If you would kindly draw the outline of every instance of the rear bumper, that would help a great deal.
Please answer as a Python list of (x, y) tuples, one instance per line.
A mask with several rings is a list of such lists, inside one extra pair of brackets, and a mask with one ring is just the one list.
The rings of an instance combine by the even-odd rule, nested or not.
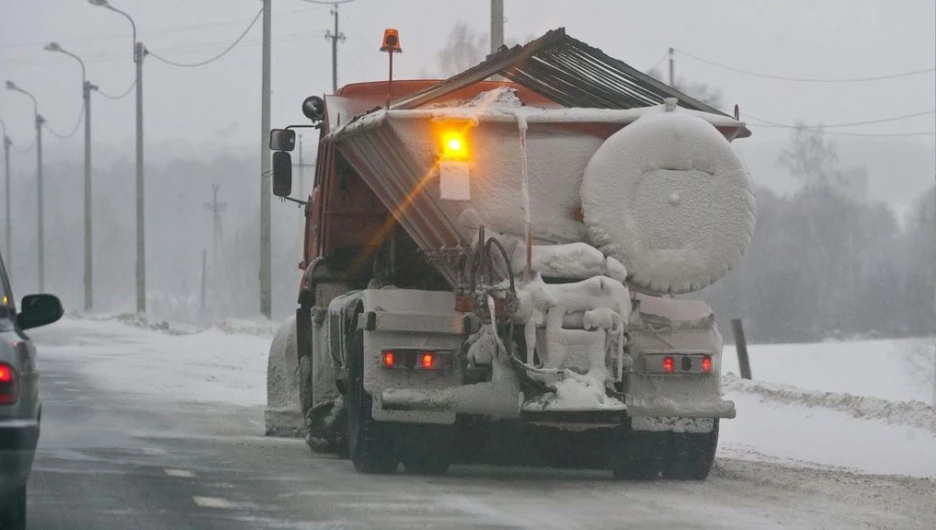
[(733, 401), (719, 399), (679, 400), (660, 398), (627, 398), (627, 406), (629, 415), (637, 417), (670, 417), (693, 418), (734, 418), (736, 414), (735, 406)]
[(643, 398), (627, 397), (625, 405), (610, 411), (604, 408), (542, 411), (535, 407), (524, 407), (523, 397), (516, 382), (501, 381), (501, 384), (489, 383), (451, 387), (443, 390), (387, 389), (382, 392), (380, 401), (383, 408), (387, 410), (461, 413), (468, 414), (494, 415), (504, 418), (525, 416), (530, 417), (547, 417), (543, 412), (556, 412), (563, 416), (570, 418), (598, 415), (612, 417), (734, 418), (736, 414), (734, 402), (716, 398), (696, 401), (659, 398)]
[(25, 484), (31, 469), (33, 459), (39, 436), (39, 423), (35, 420), (0, 420), (0, 492), (8, 491), (19, 487)]

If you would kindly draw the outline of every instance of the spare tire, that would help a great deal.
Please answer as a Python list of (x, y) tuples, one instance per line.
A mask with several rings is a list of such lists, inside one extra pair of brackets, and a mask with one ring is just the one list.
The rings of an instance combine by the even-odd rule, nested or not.
[(684, 293), (702, 289), (724, 276), (742, 257), (752, 237), (755, 220), (755, 199), (748, 170), (723, 135), (707, 122), (684, 111), (677, 110), (644, 116), (610, 136), (597, 150), (585, 169), (581, 191), (584, 219), (592, 244), (623, 263), (629, 272), (628, 282), (636, 289), (651, 293)]

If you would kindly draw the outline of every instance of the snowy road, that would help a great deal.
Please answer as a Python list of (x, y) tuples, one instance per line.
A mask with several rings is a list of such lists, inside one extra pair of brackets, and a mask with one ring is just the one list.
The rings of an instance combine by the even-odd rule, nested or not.
[[(706, 483), (618, 483), (604, 473), (484, 467), (456, 467), (445, 477), (356, 475), (348, 461), (312, 454), (300, 440), (263, 438), (261, 391), (263, 362), (263, 338), (210, 332), (182, 337), (110, 323), (68, 320), (34, 334), (40, 353), (44, 406), (42, 438), (30, 486), (30, 528), (174, 528), (538, 528), (936, 528), (936, 485), (932, 479), (860, 474), (760, 455), (757, 447), (737, 447), (721, 453), (711, 477)], [(240, 394), (247, 406), (232, 405)], [(797, 426), (776, 426), (787, 432)], [(822, 438), (808, 442), (822, 446)]]

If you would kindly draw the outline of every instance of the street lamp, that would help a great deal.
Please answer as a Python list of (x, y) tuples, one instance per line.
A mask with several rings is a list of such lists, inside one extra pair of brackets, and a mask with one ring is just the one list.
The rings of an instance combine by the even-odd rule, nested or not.
[(136, 238), (136, 295), (138, 312), (145, 312), (146, 307), (145, 252), (144, 194), (144, 178), (143, 161), (144, 157), (143, 142), (143, 109), (142, 66), (145, 53), (145, 48), (142, 43), (137, 42), (137, 32), (135, 22), (129, 14), (114, 7), (106, 0), (88, 0), (91, 5), (105, 8), (121, 15), (129, 21), (132, 27), (133, 37), (133, 55), (136, 66), (136, 210), (137, 231)]
[(64, 54), (77, 60), (81, 67), (82, 83), (82, 95), (84, 110), (84, 122), (85, 126), (84, 135), (84, 247), (84, 285), (85, 291), (84, 302), (84, 309), (88, 312), (92, 310), (92, 264), (91, 181), (91, 90), (95, 88), (86, 78), (86, 70), (85, 65), (81, 58), (63, 48), (57, 42), (51, 42), (44, 47), (45, 50)]
[(11, 207), (11, 200), (10, 196), (11, 192), (10, 159), (10, 146), (13, 144), (7, 134), (5, 123), (0, 118), (0, 129), (2, 129), (2, 137), (1, 139), (4, 153), (5, 175), (5, 214), (6, 218), (5, 233), (5, 242), (6, 262), (9, 267), (12, 259), (11, 222), (12, 218), (10, 209)]
[(45, 291), (44, 251), (44, 223), (43, 206), (42, 143), (42, 126), (45, 120), (39, 113), (37, 100), (32, 94), (21, 88), (11, 81), (6, 80), (6, 89), (24, 94), (32, 100), (35, 118), (36, 134), (37, 168), (37, 183), (38, 223), (38, 259), (39, 291)]

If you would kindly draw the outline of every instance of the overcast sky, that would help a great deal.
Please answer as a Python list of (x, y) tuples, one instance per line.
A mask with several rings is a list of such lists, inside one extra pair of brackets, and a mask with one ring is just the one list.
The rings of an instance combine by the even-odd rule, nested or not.
[[(638, 68), (666, 67), (662, 61), (669, 46), (735, 68), (802, 78), (855, 78), (930, 68), (936, 65), (936, 9), (932, 0), (665, 1), (505, 0), (505, 36), (516, 41), (564, 25), (569, 33)], [(10, 79), (35, 94), (50, 125), (62, 133), (74, 126), (80, 107), (80, 70), (73, 59), (41, 50), (43, 44), (53, 40), (86, 59), (89, 79), (109, 94), (123, 93), (133, 79), (129, 23), (119, 15), (81, 0), (0, 0), (0, 80)], [(259, 149), (260, 27), (259, 22), (236, 49), (220, 60), (201, 68), (177, 68), (147, 57), (144, 68), (146, 143)], [(931, 110), (936, 106), (936, 73), (868, 83), (812, 84), (763, 79), (725, 71), (684, 56), (677, 56), (676, 74), (721, 88), (726, 106), (738, 103), (743, 114), (778, 122), (843, 123), (870, 120)], [(341, 32), (348, 38), (339, 47), (339, 84), (385, 78), (387, 57), (377, 51), (384, 27), (398, 27), (404, 52), (395, 62), (396, 77), (403, 78), (436, 69), (436, 56), (453, 24), (462, 20), (481, 32), (489, 30), (489, 1), (357, 0), (340, 7)], [(155, 53), (176, 61), (196, 61), (216, 55), (239, 35), (261, 7), (258, 0), (110, 0), (136, 19), (141, 40)], [(273, 84), (272, 123), (276, 126), (300, 121), (299, 104), (305, 96), (331, 90), (330, 45), (323, 36), (333, 23), (328, 8), (297, 0), (273, 0)], [(117, 102), (94, 97), (94, 141), (132, 146), (133, 95)], [(30, 102), (24, 96), (3, 90), (0, 94), (0, 112), (15, 142), (27, 145), (33, 134)], [(933, 114), (919, 118), (840, 130), (871, 133), (904, 133), (936, 130)], [(781, 129), (756, 129), (748, 147), (779, 145), (789, 133)], [(927, 156), (921, 168), (933, 168), (934, 136), (900, 138), (901, 145), (918, 146)], [(920, 171), (898, 187), (919, 191), (932, 182), (933, 174)], [(80, 153), (80, 139), (66, 145), (50, 138), (47, 151)], [(837, 137), (847, 143), (855, 138)]]

